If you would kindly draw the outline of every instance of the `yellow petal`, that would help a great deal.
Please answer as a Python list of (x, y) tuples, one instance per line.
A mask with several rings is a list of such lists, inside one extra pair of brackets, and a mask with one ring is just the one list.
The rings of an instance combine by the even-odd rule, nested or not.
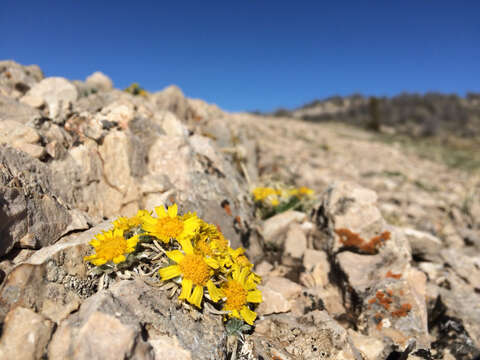
[(182, 232), (177, 238), (178, 241), (183, 240), (190, 239), (195, 236), (198, 232), (200, 224), (193, 218), (189, 218), (183, 222), (183, 230)]
[(96, 254), (92, 254), (94, 255), (85, 256), (84, 259), (84, 261), (88, 261), (92, 259), (96, 258)]
[(165, 281), (176, 277), (180, 275), (181, 275), (180, 268), (178, 265), (171, 265), (173, 266), (168, 266), (159, 270), (159, 274), (160, 274), (162, 280)]
[(157, 206), (159, 207), (155, 207), (155, 211), (157, 214), (158, 218), (163, 218), (167, 216), (167, 213), (164, 207), (165, 206)]
[(100, 266), (105, 264), (106, 262), (107, 264), (107, 260), (103, 258), (95, 258), (97, 259), (93, 259), (92, 258), (91, 263), (97, 266)]
[(229, 251), (231, 256), (234, 258), (236, 258), (244, 253), (244, 249), (240, 247), (241, 248), (238, 248), (234, 250), (232, 249)]
[(223, 291), (216, 286), (212, 281), (213, 280), (209, 280), (206, 285), (207, 285), (208, 292), (210, 296), (211, 299), (215, 302), (217, 302), (221, 300), (224, 296)]
[(132, 248), (134, 248), (137, 244), (139, 240), (139, 235), (136, 235), (128, 239), (127, 240), (127, 247)]
[(247, 296), (247, 302), (254, 303), (260, 303), (263, 301), (262, 298), (262, 294), (260, 290), (251, 290), (253, 291), (248, 291)]
[(201, 308), (201, 303), (203, 296), (203, 286), (199, 285), (196, 285), (191, 295), (188, 299), (189, 302), (199, 308)]
[(98, 239), (94, 239), (90, 241), (89, 244), (94, 247), (98, 247), (101, 243)]
[(177, 263), (179, 263), (184, 257), (185, 256), (181, 251), (177, 250), (172, 250), (174, 251), (167, 251), (165, 252), (168, 257)]
[(236, 271), (234, 271), (233, 278), (237, 281), (243, 285), (245, 285), (246, 278), (249, 272), (249, 269), (244, 267), (240, 267), (236, 268)]
[(126, 258), (124, 255), (120, 255), (118, 256), (117, 256), (113, 258), (113, 262), (116, 264), (123, 262), (127, 259)]
[(239, 319), (241, 318), (240, 314), (238, 310), (232, 310), (229, 315), (232, 317), (239, 318)]
[(214, 269), (218, 269), (219, 267), (219, 265), (217, 261), (212, 258), (209, 257), (207, 258), (208, 257), (204, 258), (205, 262), (212, 268)]
[(245, 284), (245, 288), (248, 290), (254, 290), (257, 286), (257, 284), (261, 282), (261, 277), (256, 274), (252, 272), (247, 278)]
[(176, 217), (178, 212), (178, 208), (177, 204), (174, 204), (168, 208), (168, 215), (170, 218), (174, 218)]
[(184, 278), (182, 281), (182, 289), (179, 299), (189, 299), (192, 290), (193, 284), (192, 280), (186, 279)]
[(177, 239), (182, 247), (183, 251), (187, 254), (189, 255), (194, 254), (194, 252), (191, 240), (189, 239)]
[(118, 228), (115, 228), (113, 232), (113, 236), (116, 238), (119, 237), (123, 237), (123, 230)]
[(241, 316), (249, 325), (253, 325), (254, 322), (257, 316), (257, 314), (249, 309), (247, 306), (243, 306), (241, 310), (240, 311)]

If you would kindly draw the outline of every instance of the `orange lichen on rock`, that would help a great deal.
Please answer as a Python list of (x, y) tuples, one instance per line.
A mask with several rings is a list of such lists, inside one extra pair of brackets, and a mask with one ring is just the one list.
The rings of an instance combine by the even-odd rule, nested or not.
[(380, 291), (377, 291), (376, 295), (376, 299), (379, 304), (384, 307), (385, 310), (389, 310), (390, 306), (390, 305), (392, 302), (392, 298), (384, 293)]
[(388, 240), (389, 240), (391, 235), (389, 231), (384, 231), (383, 233), (379, 235), (374, 237), (368, 242), (363, 246), (362, 250), (363, 250), (367, 253), (371, 254), (375, 254), (380, 246), (381, 246)]
[(385, 276), (387, 278), (399, 279), (403, 276), (402, 275), (401, 273), (396, 274), (389, 270)]
[(360, 248), (364, 244), (364, 240), (357, 234), (347, 229), (341, 228), (343, 229), (336, 229), (335, 232), (340, 238), (340, 241), (343, 245), (348, 246), (356, 247)]
[(394, 317), (404, 317), (408, 315), (412, 308), (411, 304), (407, 303), (403, 304), (402, 304), (400, 308), (391, 312), (391, 315)]
[(389, 240), (391, 235), (389, 231), (385, 231), (381, 234), (372, 238), (368, 241), (366, 241), (359, 236), (359, 234), (353, 232), (348, 229), (343, 228), (341, 229), (336, 229), (335, 232), (340, 238), (340, 242), (347, 247), (354, 247), (358, 249), (362, 252), (368, 254), (376, 254), (379, 247), (383, 245), (387, 240)]
[(376, 313), (374, 316), (374, 319), (377, 324), (376, 326), (377, 330), (381, 330), (383, 326), (383, 321), (382, 323), (383, 317), (384, 316), (380, 313)]

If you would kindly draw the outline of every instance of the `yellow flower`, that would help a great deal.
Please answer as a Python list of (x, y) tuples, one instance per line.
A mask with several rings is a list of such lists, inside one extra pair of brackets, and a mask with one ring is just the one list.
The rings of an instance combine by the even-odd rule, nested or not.
[(195, 251), (206, 256), (216, 257), (223, 256), (227, 254), (229, 249), (229, 242), (223, 235), (219, 229), (214, 225), (206, 222), (202, 220), (200, 220), (201, 223), (199, 233), (196, 237), (194, 243)]
[(272, 195), (276, 195), (276, 190), (272, 188), (268, 187), (258, 187), (252, 190), (252, 191), (255, 201), (262, 201), (268, 197)]
[(245, 320), (248, 324), (252, 325), (257, 316), (256, 313), (249, 308), (248, 303), (258, 303), (262, 302), (262, 293), (256, 288), (256, 284), (252, 277), (248, 268), (244, 268), (236, 267), (232, 272), (232, 276), (221, 286), (221, 290), (226, 300), (222, 310), (229, 311), (229, 317), (234, 317)]
[(115, 229), (98, 234), (96, 236), (89, 244), (95, 248), (95, 254), (84, 257), (84, 261), (90, 261), (93, 265), (99, 266), (111, 261), (116, 264), (120, 263), (126, 260), (126, 255), (135, 251), (135, 248), (138, 242), (138, 235), (125, 240), (123, 234), (123, 230), (115, 228)]
[(277, 206), (279, 205), (279, 201), (277, 197), (272, 197), (270, 200), (270, 204), (273, 206)]
[(229, 250), (229, 254), (232, 262), (228, 263), (228, 266), (236, 265), (250, 269), (254, 266), (252, 265), (248, 259), (244, 254), (245, 250), (241, 247), (234, 250), (230, 248)]
[(153, 218), (152, 216), (148, 215), (143, 218), (143, 228), (148, 234), (153, 236), (166, 243), (168, 243), (173, 238), (177, 239), (178, 241), (191, 238), (197, 233), (200, 225), (200, 219), (197, 218), (195, 214), (191, 214), (187, 218), (177, 216), (178, 208), (175, 203), (166, 210), (163, 206), (160, 206), (155, 208), (158, 218)]
[(177, 264), (168, 266), (159, 270), (160, 277), (164, 281), (182, 276), (182, 290), (179, 299), (183, 299), (200, 308), (204, 292), (204, 287), (206, 286), (213, 301), (218, 301), (220, 294), (218, 289), (214, 284), (211, 278), (214, 273), (214, 269), (219, 267), (218, 263), (213, 259), (194, 252), (194, 249), (190, 239), (183, 239), (178, 240), (181, 245), (183, 252), (179, 250), (167, 251), (166, 255)]
[(136, 227), (142, 224), (145, 217), (150, 215), (148, 211), (146, 210), (138, 210), (137, 214), (135, 216), (128, 218), (124, 217), (120, 217), (116, 219), (113, 223), (114, 227), (125, 231), (127, 231), (134, 227)]
[(314, 190), (311, 189), (307, 187), (303, 186), (299, 188), (298, 191), (299, 194), (302, 195), (310, 196), (314, 194)]

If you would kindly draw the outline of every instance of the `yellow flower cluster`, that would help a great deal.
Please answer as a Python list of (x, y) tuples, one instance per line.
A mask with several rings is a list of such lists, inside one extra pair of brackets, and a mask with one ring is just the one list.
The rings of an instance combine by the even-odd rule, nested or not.
[(271, 206), (275, 207), (282, 203), (286, 203), (290, 202), (294, 198), (300, 200), (311, 197), (315, 192), (311, 189), (303, 186), (298, 188), (285, 188), (281, 187), (277, 188), (269, 187), (258, 187), (253, 189), (252, 192), (255, 202), (259, 203), (265, 206)]
[(148, 92), (141, 87), (140, 86), (138, 83), (133, 83), (123, 90), (126, 92), (128, 92), (134, 95), (139, 95), (144, 97), (148, 96)]
[(118, 264), (126, 260), (128, 255), (135, 252), (139, 241), (160, 240), (163, 251), (169, 260), (170, 264), (160, 269), (159, 274), (162, 281), (173, 280), (181, 284), (181, 292), (179, 298), (200, 308), (205, 297), (218, 304), (222, 304), (222, 309), (231, 317), (241, 319), (252, 325), (257, 316), (249, 305), (262, 302), (262, 295), (257, 286), (261, 278), (251, 270), (253, 266), (246, 257), (242, 248), (232, 249), (228, 241), (217, 227), (198, 218), (195, 213), (178, 214), (178, 208), (175, 204), (166, 209), (162, 206), (155, 208), (156, 217), (144, 210), (140, 210), (133, 218), (119, 218), (114, 221), (114, 229), (98, 235), (90, 243), (95, 249), (95, 254), (85, 257), (86, 261), (98, 266), (111, 262)]

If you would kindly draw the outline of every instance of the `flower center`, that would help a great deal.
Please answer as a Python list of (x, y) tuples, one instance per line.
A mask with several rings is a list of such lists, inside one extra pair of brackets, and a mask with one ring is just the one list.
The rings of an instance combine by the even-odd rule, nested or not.
[(122, 237), (116, 236), (118, 237), (110, 236), (104, 239), (98, 249), (95, 249), (98, 257), (108, 259), (112, 259), (118, 256), (126, 253), (127, 249), (127, 244), (126, 240)]
[(234, 280), (230, 280), (221, 287), (227, 299), (224, 307), (226, 311), (233, 310), (241, 310), (242, 306), (246, 305), (247, 299), (247, 292), (244, 288), (239, 282)]
[(183, 232), (184, 226), (182, 221), (177, 218), (166, 217), (157, 219), (157, 226), (156, 224), (158, 236), (162, 239), (166, 240), (170, 240), (172, 238), (176, 238)]
[(184, 277), (192, 281), (194, 285), (198, 285), (205, 286), (210, 276), (209, 268), (207, 264), (201, 255), (191, 254), (187, 254), (179, 263), (180, 269)]

